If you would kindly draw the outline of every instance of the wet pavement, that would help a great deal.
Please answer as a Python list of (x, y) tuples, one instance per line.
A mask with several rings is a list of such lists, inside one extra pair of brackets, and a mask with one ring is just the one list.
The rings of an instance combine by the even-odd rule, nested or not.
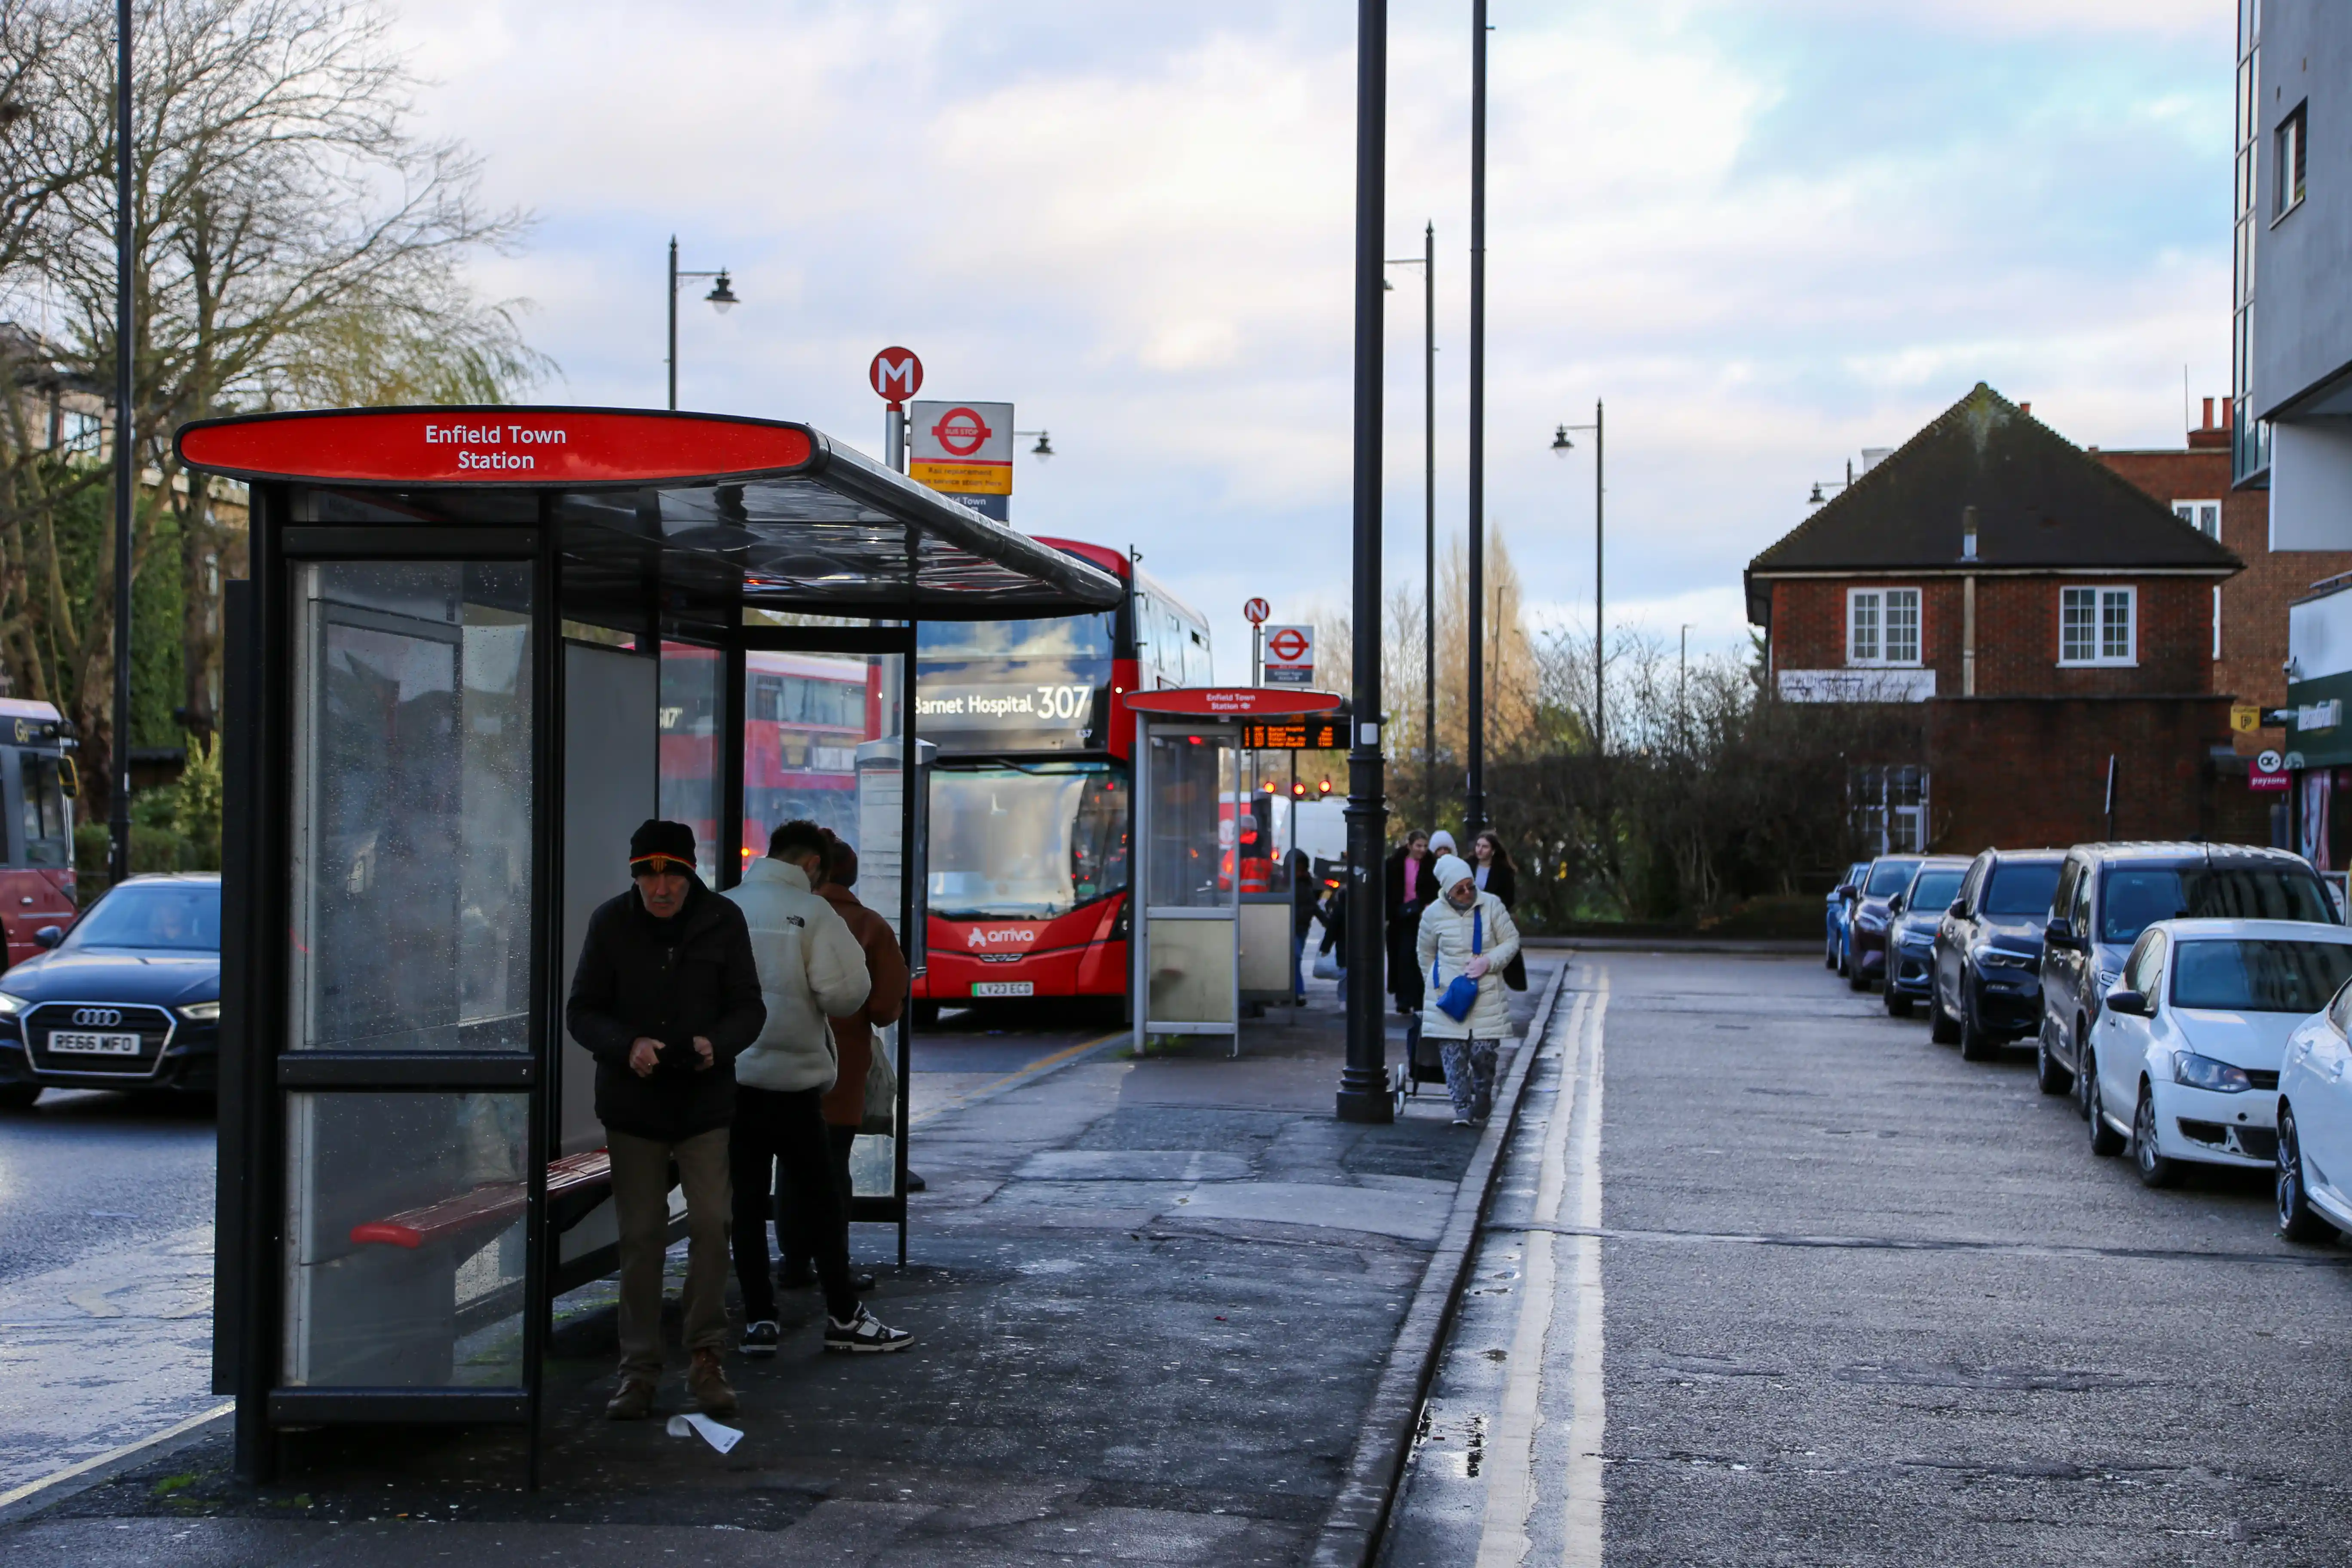
[[(1331, 1116), (1341, 1042), (1326, 986), (1315, 1005), (1251, 1025), (1240, 1060), (1213, 1040), (1156, 1049), (1141, 1060), (1081, 1029), (1005, 1073), (983, 1033), (968, 1041), (968, 1082), (918, 1077), (913, 1161), (930, 1184), (916, 1201), (911, 1268), (884, 1270), (874, 1310), (921, 1336), (911, 1352), (893, 1357), (824, 1357), (814, 1295), (789, 1294), (783, 1352), (773, 1363), (730, 1363), (744, 1403), (741, 1443), (723, 1458), (695, 1438), (598, 1419), (613, 1358), (609, 1313), (570, 1313), (551, 1363), (542, 1490), (527, 1493), (519, 1433), (292, 1434), (279, 1480), (253, 1489), (229, 1481), (226, 1439), (215, 1435), (0, 1531), (0, 1553), (27, 1561), (211, 1563), (411, 1562), (488, 1550), (523, 1561), (774, 1561), (781, 1551), (827, 1562), (1003, 1564), (1097, 1558), (1243, 1563), (1303, 1562), (1342, 1481), (1371, 1391), (1447, 1216), (1477, 1135), (1425, 1096), (1392, 1128), (1344, 1127)], [(887, 1231), (861, 1227), (859, 1246), (870, 1267)], [(674, 1374), (661, 1409), (684, 1408)]]

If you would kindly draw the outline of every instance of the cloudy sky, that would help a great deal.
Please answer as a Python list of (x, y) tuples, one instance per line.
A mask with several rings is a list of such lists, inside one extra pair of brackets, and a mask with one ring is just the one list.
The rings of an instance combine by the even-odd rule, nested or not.
[[(1128, 545), (1213, 620), (1225, 678), (1247, 672), (1242, 600), (1263, 593), (1283, 617), (1348, 595), (1354, 9), (1343, 0), (389, 0), (428, 89), (422, 122), (486, 155), (488, 194), (539, 216), (528, 252), (481, 267), (484, 289), (536, 301), (531, 334), (564, 368), (551, 398), (657, 405), (662, 395), (664, 243), (676, 231), (686, 268), (730, 267), (742, 305), (722, 319), (688, 298), (680, 314), (683, 406), (804, 419), (872, 451), (883, 422), (864, 366), (889, 342), (921, 353), (931, 395), (1016, 402), (1023, 429), (1050, 428), (1058, 458), (1019, 465), (1013, 517), (1023, 529)], [(1894, 445), (1982, 378), (2084, 445), (2179, 445), (2184, 396), (2226, 391), (2231, 0), (1491, 0), (1487, 487), (1490, 522), (1509, 538), (1538, 619), (1590, 625), (1593, 520), (1589, 447), (1556, 459), (1551, 427), (1609, 404), (1610, 623), (1728, 648), (1743, 638), (1739, 565), (1803, 516), (1806, 490), (1866, 446)], [(1439, 529), (1458, 533), (1465, 510), (1469, 5), (1391, 0), (1389, 253), (1418, 254), (1424, 220), (1437, 226)], [(1400, 270), (1389, 310), (1389, 580), (1418, 590), (1422, 518), (1421, 289)]]

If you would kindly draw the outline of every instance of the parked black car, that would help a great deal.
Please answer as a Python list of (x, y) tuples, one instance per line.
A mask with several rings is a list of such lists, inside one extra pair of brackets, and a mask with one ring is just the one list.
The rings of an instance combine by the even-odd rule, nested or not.
[(2040, 1017), (2039, 978), (2044, 936), (2064, 855), (2057, 850), (2007, 851), (1990, 849), (1977, 857), (1939, 924), (1934, 942), (1934, 994), (1931, 1003), (1931, 1033), (1937, 1043), (1958, 1043), (1966, 1060), (1988, 1059), (2008, 1042), (2035, 1035)]
[(2159, 920), (2189, 917), (2276, 919), (2341, 923), (2322, 880), (2307, 861), (2287, 850), (2171, 842), (2079, 845), (2068, 852), (2055, 889), (2041, 970), (2038, 1049), (2041, 1089), (2053, 1095), (2075, 1087), (2079, 1110), (2088, 1114), (2083, 1093), (2084, 1058), (2104, 998), (2116, 984), (2125, 959), (2147, 926)]
[(215, 1085), (220, 995), (220, 882), (216, 873), (134, 877), (109, 891), (65, 929), (44, 927), (37, 939), (52, 949), (0, 973), (0, 1107), (28, 1107), (46, 1086), (210, 1091)]
[(1931, 995), (1934, 934), (1956, 895), (1971, 863), (1964, 857), (1930, 857), (1921, 862), (1908, 887), (1889, 904), (1891, 919), (1886, 936), (1888, 958), (1883, 992), (1885, 1010), (1892, 1016), (1909, 1016), (1915, 1004)]
[(1924, 857), (1916, 855), (1889, 855), (1874, 859), (1849, 899), (1850, 916), (1846, 936), (1844, 973), (1852, 991), (1865, 992), (1885, 973), (1886, 959), (1886, 932), (1890, 903), (1908, 884)]

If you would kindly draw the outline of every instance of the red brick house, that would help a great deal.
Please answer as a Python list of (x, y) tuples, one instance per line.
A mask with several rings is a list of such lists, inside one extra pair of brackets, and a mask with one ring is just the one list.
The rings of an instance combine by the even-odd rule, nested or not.
[[(2242, 561), (2221, 542), (1981, 384), (1751, 562), (1745, 574), (1749, 619), (1765, 629), (1769, 692), (1780, 700), (1820, 704), (1822, 723), (1851, 725), (1860, 737), (1849, 776), (1859, 849), (1971, 852), (1988, 847), (2061, 846), (2114, 836), (2139, 838), (2243, 836), (2243, 801), (2222, 795), (2212, 752), (2231, 750), (2230, 696), (2213, 685), (2214, 590), (2241, 573)], [(2112, 756), (2116, 784), (2111, 822), (2107, 784)], [(1873, 723), (1858, 723), (1855, 705), (1870, 705)]]

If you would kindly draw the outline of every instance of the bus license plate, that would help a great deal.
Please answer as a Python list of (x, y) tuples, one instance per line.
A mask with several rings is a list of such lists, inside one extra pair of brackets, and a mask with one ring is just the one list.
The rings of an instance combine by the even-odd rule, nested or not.
[(141, 1037), (135, 1033), (94, 1033), (55, 1031), (48, 1036), (47, 1049), (54, 1053), (136, 1057), (141, 1050)]
[(1024, 997), (1034, 995), (1034, 982), (1023, 981), (1019, 982), (973, 982), (971, 994), (976, 997)]

